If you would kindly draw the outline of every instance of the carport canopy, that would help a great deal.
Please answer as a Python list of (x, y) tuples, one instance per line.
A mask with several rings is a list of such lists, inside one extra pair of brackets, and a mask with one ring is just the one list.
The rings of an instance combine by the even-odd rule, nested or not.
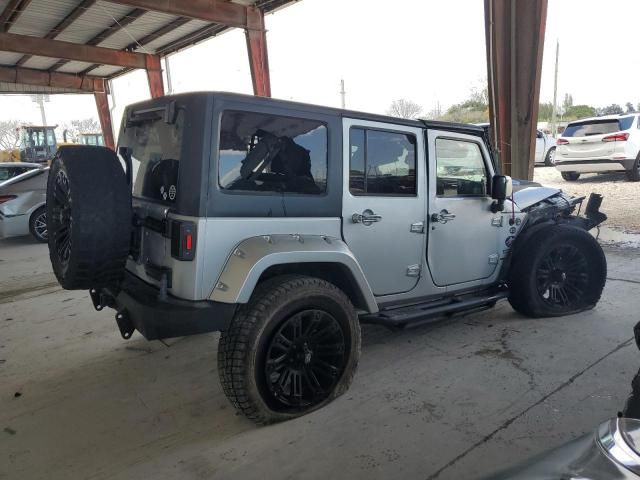
[(114, 149), (114, 140), (108, 101), (108, 80), (135, 69), (144, 69), (147, 75), (151, 96), (155, 98), (165, 94), (160, 58), (233, 28), (241, 28), (245, 30), (254, 94), (264, 96), (271, 96), (264, 16), (298, 0), (85, 0), (0, 0), (0, 94), (15, 93), (33, 94), (38, 93), (86, 93), (94, 95), (106, 146)]

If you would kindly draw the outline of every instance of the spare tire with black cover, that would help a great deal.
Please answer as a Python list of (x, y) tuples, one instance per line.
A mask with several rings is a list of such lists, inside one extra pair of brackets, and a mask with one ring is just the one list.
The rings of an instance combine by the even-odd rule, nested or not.
[(528, 238), (516, 251), (509, 277), (509, 302), (516, 311), (531, 317), (549, 317), (566, 315), (593, 308), (600, 299), (606, 281), (607, 265), (603, 250), (593, 236), (584, 230), (573, 226), (553, 224), (541, 229)]
[(93, 146), (68, 146), (60, 148), (53, 159), (48, 178), (47, 199), (48, 244), (53, 271), (62, 287), (66, 289), (90, 289), (117, 285), (123, 276), (130, 245), (132, 212), (131, 193), (123, 166), (114, 152), (108, 148)]

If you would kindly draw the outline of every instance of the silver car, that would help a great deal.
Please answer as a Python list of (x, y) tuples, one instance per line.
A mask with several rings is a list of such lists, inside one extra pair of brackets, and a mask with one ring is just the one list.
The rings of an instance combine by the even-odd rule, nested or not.
[(0, 183), (0, 238), (6, 238), (31, 234), (38, 242), (47, 242), (46, 210), (45, 205), (47, 180), (49, 168), (37, 165), (37, 168), (33, 168)]
[(25, 162), (0, 162), (0, 186), (5, 182), (17, 176), (32, 170), (42, 168), (42, 164), (33, 163)]

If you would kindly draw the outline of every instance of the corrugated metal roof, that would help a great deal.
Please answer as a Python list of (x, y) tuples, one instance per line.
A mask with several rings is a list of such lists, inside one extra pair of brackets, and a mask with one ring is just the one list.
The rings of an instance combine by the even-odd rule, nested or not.
[(25, 84), (19, 84), (3, 82), (0, 82), (0, 92), (3, 94), (12, 94), (47, 93), (51, 94), (68, 93), (87, 93), (85, 92), (68, 88), (56, 88), (45, 86), (37, 86)]
[[(23, 11), (10, 24), (0, 25), (0, 32), (4, 26), (9, 33), (46, 38), (85, 45), (93, 45), (118, 50), (129, 49), (143, 53), (155, 53), (163, 55), (179, 50), (223, 32), (230, 28), (223, 25), (152, 11), (146, 11), (130, 6), (110, 3), (104, 0), (98, 0), (93, 3), (81, 0), (24, 0), (16, 6)], [(14, 66), (45, 71), (54, 71), (77, 74), (89, 69), (91, 75), (109, 78), (130, 70), (122, 67), (99, 65), (87, 62), (69, 61), (54, 58), (0, 51), (0, 66)], [(235, 4), (258, 6), (267, 14), (299, 0), (230, 0)], [(22, 87), (14, 86), (9, 89), (4, 82), (0, 87), (0, 92), (17, 92)], [(0, 15), (5, 11), (11, 0), (0, 0)], [(30, 93), (36, 91), (41, 87), (25, 86), (24, 91)], [(41, 91), (51, 92), (55, 90), (44, 86)]]

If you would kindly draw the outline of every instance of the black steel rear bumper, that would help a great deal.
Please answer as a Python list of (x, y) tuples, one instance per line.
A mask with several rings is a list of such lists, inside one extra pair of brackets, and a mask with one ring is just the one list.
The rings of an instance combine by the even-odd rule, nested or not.
[(159, 289), (143, 281), (127, 271), (118, 291), (107, 289), (89, 290), (95, 309), (102, 310), (105, 306), (117, 310), (116, 319), (123, 338), (129, 338), (135, 329), (137, 330), (148, 340), (176, 337), (225, 330), (228, 326), (235, 312), (236, 305), (210, 301), (189, 301), (166, 295), (165, 299), (159, 300)]

